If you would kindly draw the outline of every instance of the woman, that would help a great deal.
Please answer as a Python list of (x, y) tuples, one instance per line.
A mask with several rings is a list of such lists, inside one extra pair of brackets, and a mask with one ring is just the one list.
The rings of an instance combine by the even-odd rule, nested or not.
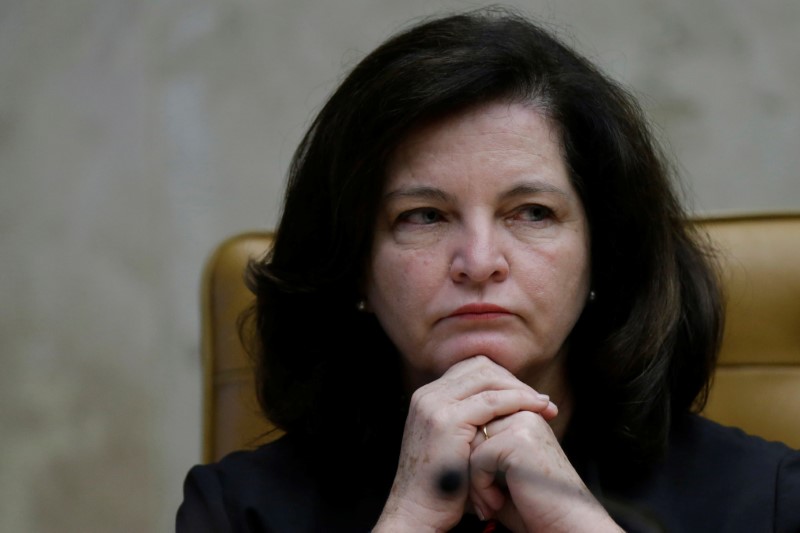
[(249, 323), (255, 331), (259, 394), (266, 415), (288, 435), (255, 451), (234, 453), (217, 464), (195, 467), (188, 476), (177, 524), (180, 531), (490, 531), (647, 531), (800, 531), (800, 453), (691, 415), (703, 405), (722, 329), (721, 297), (711, 261), (701, 239), (693, 233), (670, 182), (668, 169), (633, 98), (588, 62), (529, 20), (504, 11), (483, 10), (427, 21), (389, 39), (357, 65), (320, 111), (294, 156), (282, 217), (270, 256), (249, 267), (249, 283), (258, 300)]

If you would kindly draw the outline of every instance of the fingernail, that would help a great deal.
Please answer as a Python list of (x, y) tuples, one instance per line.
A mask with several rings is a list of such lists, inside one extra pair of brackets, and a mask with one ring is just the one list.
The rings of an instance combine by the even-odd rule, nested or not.
[(543, 401), (549, 401), (550, 399), (549, 395), (539, 393), (538, 396), (539, 399)]
[(485, 516), (478, 505), (475, 506), (475, 511), (480, 521), (484, 521), (486, 520)]

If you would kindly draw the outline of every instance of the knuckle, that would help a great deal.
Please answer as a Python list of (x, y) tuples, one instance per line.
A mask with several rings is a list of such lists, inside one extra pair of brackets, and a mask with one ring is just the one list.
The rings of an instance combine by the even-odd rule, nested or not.
[(502, 399), (500, 391), (490, 390), (481, 393), (481, 397), (484, 402), (491, 407), (495, 407), (500, 404)]

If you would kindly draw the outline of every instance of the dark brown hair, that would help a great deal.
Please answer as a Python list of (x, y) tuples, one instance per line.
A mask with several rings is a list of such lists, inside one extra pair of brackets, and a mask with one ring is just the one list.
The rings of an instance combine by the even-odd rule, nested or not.
[(321, 436), (346, 415), (351, 434), (365, 436), (380, 430), (378, 421), (402, 409), (398, 354), (372, 316), (356, 311), (359, 283), (369, 250), (388, 157), (409, 131), (422, 121), (469, 106), (496, 100), (531, 102), (559, 127), (572, 181), (585, 207), (591, 231), (592, 285), (598, 296), (586, 309), (571, 335), (568, 367), (576, 398), (575, 424), (590, 432), (603, 453), (623, 453), (631, 457), (651, 457), (664, 448), (672, 416), (702, 404), (717, 354), (722, 321), (721, 302), (715, 273), (681, 206), (671, 173), (633, 96), (539, 24), (507, 10), (491, 8), (427, 20), (393, 36), (357, 64), (319, 112), (296, 151), (289, 173), (284, 208), (271, 254), (249, 266), (247, 283), (258, 299), (253, 313), (259, 369), (258, 390), (265, 414), (282, 429)]

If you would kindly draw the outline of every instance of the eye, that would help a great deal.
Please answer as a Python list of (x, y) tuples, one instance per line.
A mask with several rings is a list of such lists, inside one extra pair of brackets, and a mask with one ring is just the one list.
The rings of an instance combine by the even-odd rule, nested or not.
[(522, 206), (517, 212), (517, 215), (522, 219), (528, 221), (542, 221), (548, 219), (553, 215), (553, 211), (550, 208), (537, 204)]
[(398, 218), (399, 222), (403, 222), (412, 224), (427, 225), (434, 224), (442, 220), (442, 216), (440, 212), (432, 208), (419, 208), (413, 210), (407, 211), (401, 214)]

